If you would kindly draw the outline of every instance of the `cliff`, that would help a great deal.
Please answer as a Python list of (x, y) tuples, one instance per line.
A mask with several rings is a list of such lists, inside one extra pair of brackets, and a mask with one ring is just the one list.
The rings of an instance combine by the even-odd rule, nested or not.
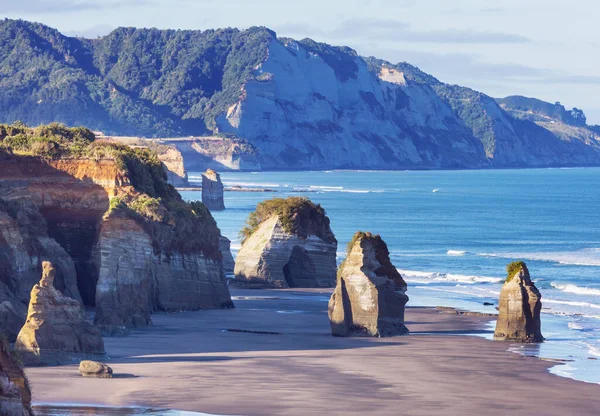
[(176, 139), (161, 139), (162, 142), (176, 146), (183, 156), (185, 167), (188, 171), (193, 171), (197, 172), (204, 171), (211, 169), (219, 171), (227, 171), (231, 170), (240, 171), (259, 171), (262, 169), (257, 148), (247, 141), (242, 139), (213, 136), (207, 136), (205, 137), (182, 138)]
[(387, 246), (380, 236), (369, 233), (357, 232), (349, 244), (346, 258), (338, 269), (337, 284), (335, 290), (330, 299), (328, 310), (333, 336), (347, 336), (356, 335), (381, 337), (408, 334), (404, 321), (405, 306), (409, 297), (405, 294), (407, 286), (401, 275), (391, 263)]
[(57, 278), (57, 288), (97, 310), (96, 322), (108, 332), (121, 332), (128, 327), (145, 326), (151, 322), (150, 313), (154, 311), (171, 311), (232, 306), (224, 275), (219, 245), (220, 232), (208, 210), (199, 202), (186, 203), (167, 181), (164, 169), (156, 154), (145, 148), (134, 148), (96, 141), (86, 133), (86, 139), (68, 137), (72, 130), (56, 125), (33, 129), (5, 126), (4, 136), (0, 135), (0, 198), (18, 206), (29, 203), (40, 220), (36, 228), (17, 214), (0, 216), (22, 235), (46, 238), (55, 253), (53, 259), (36, 245), (21, 243), (15, 231), (0, 240), (0, 255), (6, 252), (9, 270), (17, 270), (23, 262), (30, 261), (30, 274), (12, 273), (12, 283), (6, 291), (14, 299), (28, 303), (29, 297), (19, 293), (17, 282), (24, 287), (29, 286), (33, 270), (39, 271), (39, 261), (46, 258), (56, 263), (62, 277)]
[[(0, 22), (0, 62), (7, 62), (0, 94), (0, 121), (22, 120), (33, 125), (53, 121), (85, 126), (112, 134), (154, 137), (183, 137), (175, 142), (183, 156), (188, 170), (223, 169), (321, 169), (344, 168), (386, 169), (425, 168), (429, 169), (499, 167), (600, 165), (599, 136), (571, 128), (558, 130), (537, 121), (519, 117), (487, 95), (461, 86), (448, 85), (406, 63), (394, 63), (362, 57), (350, 48), (329, 46), (309, 39), (298, 41), (279, 37), (265, 27), (196, 31), (120, 28), (96, 40), (69, 38), (44, 25), (7, 19)], [(582, 111), (569, 117), (579, 120), (578, 128), (587, 129)], [(21, 80), (28, 79), (32, 87), (24, 91)], [(536, 104), (545, 114), (548, 108)]]
[(0, 339), (0, 415), (15, 416), (34, 416), (31, 407), (31, 392), (27, 378), (21, 365), (14, 354), (9, 349), (8, 342), (4, 339)]
[(189, 185), (187, 172), (185, 168), (184, 159), (182, 154), (174, 144), (165, 144), (163, 141), (133, 137), (106, 136), (100, 135), (96, 137), (97, 141), (122, 144), (134, 148), (149, 148), (157, 154), (165, 169), (167, 176), (167, 182), (176, 187), (188, 187)]
[(261, 286), (281, 288), (294, 287), (333, 287), (335, 283), (337, 241), (332, 233), (327, 216), (322, 208), (305, 198), (291, 197), (286, 199), (278, 198), (260, 203), (255, 212), (250, 215), (247, 228), (242, 231), (245, 238), (236, 259), (234, 274), (236, 281)]

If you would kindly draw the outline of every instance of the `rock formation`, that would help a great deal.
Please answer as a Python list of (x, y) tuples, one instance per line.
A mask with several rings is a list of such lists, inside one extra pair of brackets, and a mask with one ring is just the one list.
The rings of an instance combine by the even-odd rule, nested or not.
[(21, 353), (27, 363), (37, 363), (54, 364), (83, 355), (104, 355), (104, 344), (99, 330), (88, 320), (79, 302), (65, 296), (53, 287), (56, 271), (50, 262), (44, 261), (42, 277), (39, 283), (33, 287), (26, 323), (20, 331), (14, 348)]
[[(91, 133), (85, 129), (71, 129), (54, 124), (33, 129), (0, 125), (0, 141), (11, 139), (9, 134), (24, 134), (36, 138), (47, 134), (60, 145), (53, 157), (21, 156), (0, 145), (0, 218), (0, 328), (13, 341), (25, 320), (31, 289), (39, 279), (42, 258), (52, 261), (57, 271), (55, 285), (58, 290), (88, 306), (96, 307), (96, 321), (106, 333), (125, 333), (127, 328), (142, 327), (151, 323), (150, 314), (156, 311), (175, 311), (225, 307), (232, 307), (220, 253), (219, 231), (209, 211), (201, 203), (184, 201), (174, 188), (167, 183), (164, 168), (156, 155), (143, 146), (125, 146), (101, 140), (96, 144)], [(81, 133), (92, 136), (88, 144), (71, 136)], [(74, 157), (69, 147), (76, 141), (78, 154), (91, 155)], [(21, 149), (31, 153), (37, 149)]]
[(339, 268), (336, 288), (329, 302), (329, 316), (333, 336), (363, 335), (381, 337), (407, 334), (408, 330), (404, 323), (405, 306), (409, 298), (405, 293), (407, 286), (400, 274), (390, 261), (387, 246), (380, 236), (367, 233), (358, 232), (348, 246), (348, 256)]
[(237, 138), (227, 138), (215, 136), (205, 136), (201, 137), (196, 137), (164, 140), (164, 142), (175, 145), (183, 156), (185, 168), (189, 171), (199, 172), (209, 169), (224, 171), (234, 170), (238, 171), (261, 171), (261, 165), (259, 160), (258, 149), (245, 140)]
[(25, 321), (31, 288), (38, 282), (42, 269), (42, 258), (51, 260), (56, 266), (56, 272), (55, 286), (66, 295), (76, 300), (81, 301), (77, 283), (75, 266), (70, 256), (54, 239), (48, 237), (44, 220), (33, 203), (26, 201), (4, 201), (0, 199), (0, 329), (10, 341), (14, 341)]
[(276, 198), (259, 204), (256, 211), (249, 217), (249, 227), (245, 229), (246, 238), (237, 256), (234, 271), (236, 281), (261, 286), (282, 288), (293, 287), (333, 287), (335, 283), (337, 241), (330, 227), (328, 218), (322, 208), (305, 198), (292, 197), (285, 199)]
[(221, 236), (220, 239), (220, 249), (223, 260), (223, 268), (225, 275), (229, 275), (234, 273), (235, 263), (231, 250), (231, 241), (227, 237)]
[(0, 415), (13, 416), (33, 416), (31, 409), (31, 393), (27, 378), (22, 367), (9, 350), (8, 342), (4, 339), (0, 339)]
[(224, 199), (224, 188), (219, 174), (209, 168), (202, 176), (202, 201), (207, 208), (212, 211), (225, 210)]
[(99, 378), (112, 378), (113, 374), (112, 368), (105, 364), (95, 361), (85, 360), (80, 362), (79, 370), (80, 374), (84, 377)]
[(525, 263), (520, 261), (511, 263), (507, 267), (508, 274), (507, 279), (502, 288), (499, 300), (499, 313), (496, 328), (494, 334), (494, 339), (532, 343), (537, 342), (542, 342), (544, 338), (541, 333), (541, 295), (539, 291), (531, 280), (528, 268)]

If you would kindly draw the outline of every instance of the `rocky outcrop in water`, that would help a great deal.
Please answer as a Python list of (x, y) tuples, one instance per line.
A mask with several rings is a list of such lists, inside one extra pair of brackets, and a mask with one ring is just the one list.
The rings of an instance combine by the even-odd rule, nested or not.
[(221, 254), (223, 258), (223, 269), (226, 275), (234, 273), (235, 263), (231, 250), (231, 241), (227, 237), (221, 236), (220, 239), (220, 248)]
[(516, 341), (530, 343), (540, 342), (544, 341), (541, 331), (541, 294), (535, 285), (531, 280), (528, 268), (524, 262), (514, 262), (507, 266), (508, 276), (501, 290), (498, 307), (499, 313), (496, 328), (494, 334), (494, 340)]
[(0, 415), (13, 416), (33, 416), (31, 409), (31, 393), (28, 381), (22, 367), (14, 355), (10, 352), (8, 344), (5, 340), (0, 339)]
[(212, 211), (225, 210), (224, 199), (224, 187), (219, 174), (209, 168), (205, 173), (202, 174), (202, 201), (207, 208)]
[(246, 140), (235, 138), (227, 138), (215, 136), (198, 137), (173, 139), (166, 139), (162, 141), (176, 146), (183, 156), (185, 167), (188, 171), (193, 171), (198, 172), (210, 169), (217, 171), (261, 171), (261, 165), (259, 159), (258, 150)]
[(404, 321), (405, 306), (408, 300), (406, 293), (407, 286), (400, 274), (390, 261), (388, 248), (380, 236), (367, 233), (357, 233), (349, 245), (347, 257), (339, 268), (336, 288), (329, 302), (329, 316), (333, 336), (343, 336), (362, 335), (380, 337), (408, 334)]
[(321, 207), (304, 198), (293, 197), (286, 199), (275, 199), (258, 204), (256, 212), (248, 220), (255, 223), (253, 229), (247, 229), (247, 236), (237, 256), (234, 271), (236, 281), (261, 286), (284, 288), (291, 287), (333, 287), (335, 283), (337, 241), (330, 228), (329, 221)]
[(54, 280), (56, 271), (50, 262), (44, 261), (42, 277), (39, 283), (32, 288), (27, 319), (16, 340), (15, 348), (23, 357), (26, 363), (38, 363), (53, 364), (72, 360), (85, 355), (104, 355), (104, 345), (100, 332), (87, 318), (79, 302), (64, 295), (54, 288)]

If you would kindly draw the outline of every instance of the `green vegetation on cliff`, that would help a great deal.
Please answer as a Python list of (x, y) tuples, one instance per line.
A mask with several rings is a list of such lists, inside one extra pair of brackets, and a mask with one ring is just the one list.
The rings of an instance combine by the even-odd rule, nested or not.
[[(155, 252), (169, 256), (174, 253), (189, 253), (201, 251), (210, 258), (219, 258), (219, 240), (220, 232), (211, 214), (201, 202), (185, 202), (174, 187), (167, 182), (166, 172), (155, 151), (147, 148), (131, 148), (121, 144), (94, 141), (94, 133), (84, 127), (69, 128), (57, 123), (30, 129), (21, 123), (11, 125), (0, 125), (0, 149), (16, 158), (29, 156), (38, 157), (42, 160), (113, 160), (129, 181), (136, 192), (124, 192), (111, 199), (108, 215), (127, 215), (141, 224), (152, 238)], [(10, 213), (17, 209), (8, 203), (2, 203), (1, 207)]]
[(265, 221), (275, 216), (279, 218), (282, 228), (288, 233), (296, 235), (301, 238), (306, 238), (310, 235), (315, 235), (321, 239), (328, 242), (334, 242), (336, 241), (330, 227), (330, 221), (320, 204), (316, 204), (307, 198), (303, 197), (289, 197), (287, 198), (276, 198), (264, 201), (258, 204), (255, 211), (250, 214), (246, 222), (246, 226), (240, 233), (240, 237), (244, 241), (252, 235), (260, 226)]
[(112, 134), (163, 137), (205, 134), (215, 127), (215, 118), (240, 99), (241, 87), (254, 76), (253, 71), (267, 56), (268, 42), (276, 36), (266, 28), (256, 27), (247, 30), (227, 29), (199, 31), (120, 28), (101, 38), (91, 40), (66, 37), (56, 30), (40, 24), (18, 20), (0, 19), (0, 75), (2, 90), (0, 97), (0, 120), (10, 123), (20, 119), (31, 125), (58, 121), (71, 125), (83, 125)]
[(526, 271), (528, 274), (528, 270), (526, 264), (522, 261), (517, 261), (509, 263), (506, 267), (507, 273), (506, 282), (510, 281), (516, 274), (522, 270)]

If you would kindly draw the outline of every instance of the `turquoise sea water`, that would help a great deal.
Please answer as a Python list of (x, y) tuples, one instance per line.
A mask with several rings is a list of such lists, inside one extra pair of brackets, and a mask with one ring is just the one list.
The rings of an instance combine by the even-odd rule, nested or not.
[[(570, 361), (552, 368), (553, 373), (600, 384), (600, 200), (600, 168), (460, 171), (351, 171), (222, 173), (225, 186), (267, 187), (279, 191), (274, 193), (225, 192), (226, 211), (213, 214), (224, 235), (231, 239), (234, 256), (240, 247), (238, 233), (249, 213), (264, 199), (294, 195), (304, 195), (321, 204), (326, 210), (339, 243), (338, 258), (343, 259), (346, 244), (357, 229), (380, 234), (388, 244), (392, 261), (409, 283), (410, 305), (437, 306), (452, 306), (476, 311), (495, 312), (494, 306), (483, 306), (484, 302), (497, 302), (507, 263), (519, 259), (526, 261), (533, 278), (543, 295), (542, 329), (547, 342), (536, 346), (506, 345), (511, 349), (522, 353)], [(185, 199), (201, 199), (200, 192), (182, 192)], [(191, 182), (201, 181), (199, 173), (190, 173)]]

